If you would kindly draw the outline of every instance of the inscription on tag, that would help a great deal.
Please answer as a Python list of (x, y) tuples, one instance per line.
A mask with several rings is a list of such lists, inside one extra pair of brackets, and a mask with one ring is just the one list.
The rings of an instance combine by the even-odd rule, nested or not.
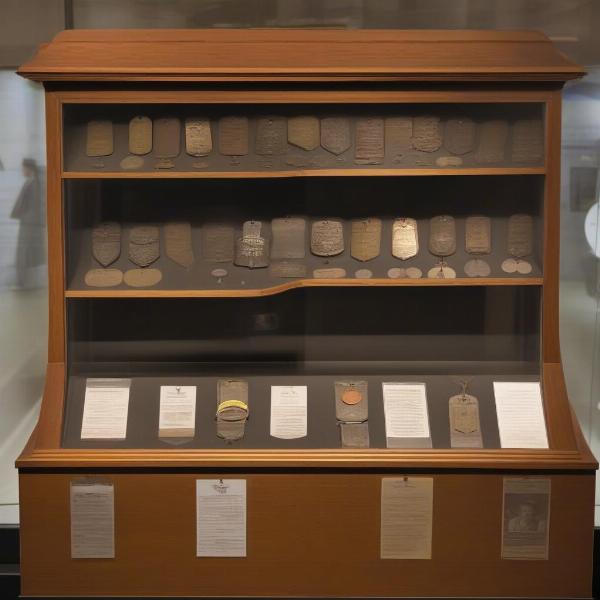
[(370, 444), (369, 441), (369, 435), (368, 422), (362, 423), (340, 423), (341, 442), (343, 448), (368, 448)]
[(84, 280), (86, 285), (90, 287), (113, 287), (121, 284), (123, 280), (123, 274), (121, 270), (114, 268), (99, 268), (95, 269), (92, 269), (86, 272)]
[(93, 120), (88, 122), (87, 126), (86, 155), (91, 157), (107, 156), (113, 154), (113, 123), (109, 120)]
[(466, 218), (465, 227), (465, 248), (467, 253), (472, 254), (491, 254), (491, 221), (489, 217), (483, 216), (470, 216)]
[(532, 216), (523, 214), (516, 214), (509, 217), (508, 230), (508, 252), (511, 256), (519, 258), (527, 256), (532, 253), (533, 223)]
[(362, 118), (357, 120), (356, 125), (356, 138), (355, 163), (369, 165), (382, 163), (385, 157), (384, 134), (384, 120), (381, 118)]
[(478, 148), (475, 157), (476, 162), (483, 164), (487, 164), (502, 163), (505, 159), (505, 151), (508, 134), (508, 122), (499, 120), (485, 121), (481, 127), (480, 139)]
[(320, 129), (319, 118), (312, 116), (298, 116), (289, 118), (287, 127), (288, 137), (288, 142), (293, 145), (305, 150), (310, 151), (315, 149), (319, 146), (320, 140)]
[(380, 218), (370, 217), (372, 218), (353, 220), (351, 232), (351, 256), (360, 261), (369, 261), (380, 255), (382, 223)]
[(185, 122), (186, 153), (194, 157), (207, 156), (212, 150), (213, 146), (210, 122), (208, 119), (188, 118)]
[(459, 119), (450, 119), (446, 122), (444, 130), (444, 145), (447, 150), (453, 154), (459, 155), (463, 155), (470, 152), (474, 149), (476, 125), (472, 119), (465, 118)]
[(419, 250), (418, 237), (418, 229), (417, 220), (410, 218), (399, 218), (394, 221), (392, 228), (392, 255), (402, 260), (406, 260), (417, 255)]
[(242, 237), (237, 240), (234, 264), (250, 268), (260, 268), (268, 266), (269, 247), (268, 238), (262, 235), (262, 223), (259, 221), (248, 221), (244, 223)]
[(441, 257), (450, 256), (456, 252), (456, 236), (455, 221), (453, 217), (448, 215), (442, 215), (431, 218), (430, 223), (429, 250), (431, 254)]
[(143, 116), (134, 116), (129, 123), (129, 153), (136, 155), (145, 155), (152, 151), (152, 121), (149, 117)]
[(222, 155), (229, 156), (244, 156), (248, 154), (248, 119), (245, 117), (232, 116), (220, 118), (218, 126), (219, 130), (219, 150)]
[(145, 267), (156, 261), (159, 257), (159, 227), (148, 225), (134, 227), (130, 230), (129, 241), (129, 260), (140, 267)]
[(325, 118), (321, 120), (321, 146), (326, 150), (336, 155), (341, 154), (350, 148), (351, 144), (350, 120), (346, 118), (331, 117), (333, 118)]
[(434, 152), (440, 149), (442, 142), (441, 126), (439, 117), (431, 116), (418, 116), (413, 119), (413, 136), (412, 140), (414, 149), (424, 152)]
[(203, 225), (201, 238), (202, 258), (210, 262), (230, 262), (233, 260), (234, 248), (234, 229), (228, 225), (212, 224)]
[(119, 223), (113, 222), (103, 222), (94, 227), (92, 234), (92, 255), (102, 266), (107, 267), (119, 258), (121, 251), (121, 227)]
[(456, 448), (482, 448), (483, 446), (480, 425), (478, 402), (477, 398), (468, 394), (461, 394), (450, 397), (449, 401), (449, 415), (451, 439), (451, 447)]
[(276, 259), (301, 259), (305, 257), (305, 235), (306, 223), (304, 218), (277, 218), (272, 220), (271, 225), (272, 238), (271, 253), (271, 258)]
[(518, 163), (541, 163), (543, 160), (544, 146), (544, 136), (543, 125), (540, 120), (520, 120), (514, 123), (512, 141), (512, 161)]
[(287, 149), (287, 121), (285, 117), (273, 116), (269, 117), (263, 117), (258, 119), (256, 129), (256, 137), (255, 150), (257, 155), (280, 155), (285, 153)]
[(181, 125), (178, 118), (165, 117), (156, 119), (153, 126), (153, 140), (154, 156), (158, 158), (173, 158), (178, 156), (180, 152), (181, 130)]
[(311, 252), (317, 256), (333, 256), (341, 254), (344, 250), (344, 246), (343, 227), (342, 222), (335, 220), (323, 220), (312, 223), (311, 238)]
[(192, 247), (192, 235), (190, 223), (184, 222), (173, 222), (165, 224), (164, 229), (166, 255), (174, 262), (185, 268), (189, 268), (194, 263), (194, 257)]
[(385, 121), (385, 152), (387, 156), (393, 159), (402, 157), (412, 149), (413, 122), (412, 117), (388, 117)]

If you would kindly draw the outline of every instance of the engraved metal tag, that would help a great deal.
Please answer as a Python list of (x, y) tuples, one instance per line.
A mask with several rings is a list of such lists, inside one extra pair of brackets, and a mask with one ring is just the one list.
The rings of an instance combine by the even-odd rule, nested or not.
[(141, 269), (132, 269), (125, 272), (123, 279), (126, 284), (132, 287), (151, 287), (158, 284), (162, 279), (162, 273), (159, 269), (153, 268), (145, 268)]
[(483, 216), (468, 216), (465, 222), (465, 248), (467, 253), (472, 254), (491, 254), (491, 221), (489, 217)]
[(393, 221), (392, 232), (392, 255), (402, 260), (406, 260), (417, 255), (419, 250), (418, 235), (418, 225), (416, 220), (412, 218), (400, 218)]
[(92, 287), (113, 287), (121, 284), (123, 280), (123, 274), (121, 270), (114, 268), (95, 268), (86, 272), (84, 280), (86, 285)]
[(442, 142), (442, 136), (439, 116), (419, 116), (413, 118), (413, 136), (412, 141), (414, 149), (424, 152), (434, 152), (440, 149)]
[(145, 155), (152, 151), (152, 120), (146, 116), (135, 116), (130, 120), (129, 127), (129, 153), (136, 155)]
[(113, 154), (113, 123), (109, 120), (93, 120), (88, 122), (87, 126), (86, 155), (91, 157), (107, 156)]
[(413, 122), (412, 117), (389, 117), (385, 119), (385, 153), (388, 158), (398, 158), (409, 152), (412, 148)]
[(347, 448), (369, 448), (369, 435), (368, 422), (363, 423), (340, 423), (340, 430), (342, 447)]
[(470, 152), (474, 149), (476, 129), (476, 125), (474, 121), (468, 118), (462, 118), (458, 119), (449, 119), (446, 123), (444, 129), (444, 147), (450, 152), (457, 155), (463, 155)]
[(512, 140), (512, 161), (518, 163), (541, 163), (543, 160), (544, 146), (544, 134), (543, 125), (540, 120), (519, 120), (513, 125)]
[(180, 153), (181, 131), (181, 124), (178, 118), (166, 117), (168, 118), (159, 118), (154, 121), (153, 128), (153, 153), (156, 158), (172, 158), (177, 157)]
[(513, 257), (521, 258), (532, 254), (533, 224), (533, 220), (530, 215), (520, 214), (516, 214), (509, 217), (508, 228), (508, 246), (507, 244), (508, 253)]
[(286, 261), (271, 262), (270, 269), (270, 273), (272, 277), (287, 278), (305, 278), (307, 275), (307, 269), (305, 264), (300, 262)]
[(298, 116), (289, 118), (287, 126), (288, 142), (293, 145), (305, 150), (310, 151), (316, 149), (320, 143), (320, 129), (319, 118), (312, 116)]
[(140, 267), (145, 267), (156, 261), (159, 257), (159, 227), (146, 225), (133, 227), (130, 231), (129, 240), (129, 260)]
[(342, 278), (346, 277), (346, 270), (343, 268), (319, 268), (313, 270), (313, 278), (320, 279), (333, 279)]
[(121, 251), (121, 227), (119, 223), (113, 222), (103, 222), (94, 227), (92, 233), (92, 255), (100, 264), (106, 267), (116, 261), (120, 255)]
[(207, 224), (202, 227), (201, 243), (202, 253), (202, 258), (211, 262), (232, 262), (234, 253), (234, 232), (233, 228), (227, 225), (215, 224)]
[(382, 225), (381, 219), (373, 217), (371, 218), (352, 220), (351, 239), (351, 256), (360, 261), (369, 261), (379, 256), (380, 252)]
[(356, 125), (356, 134), (355, 163), (368, 165), (379, 164), (383, 162), (385, 156), (384, 135), (384, 120), (381, 118), (362, 118), (357, 120)]
[(487, 164), (502, 163), (505, 159), (505, 149), (508, 136), (508, 122), (500, 120), (485, 121), (481, 126), (479, 145), (475, 157), (476, 162), (480, 164)]
[(350, 124), (349, 119), (345, 118), (331, 117), (333, 118), (323, 118), (321, 121), (321, 146), (326, 150), (336, 155), (341, 154), (350, 148), (351, 142)]
[(165, 253), (171, 260), (185, 268), (189, 268), (194, 263), (194, 257), (192, 247), (192, 233), (190, 223), (184, 222), (172, 222), (165, 224), (164, 228), (165, 244)]
[(335, 381), (334, 385), (335, 395), (336, 419), (343, 422), (365, 422), (368, 418), (368, 385), (366, 381), (360, 380), (345, 380), (343, 381)]
[(248, 154), (248, 119), (245, 117), (232, 116), (221, 118), (218, 123), (219, 137), (219, 149), (220, 153), (226, 156), (243, 156)]
[(305, 237), (306, 221), (302, 218), (277, 218), (272, 220), (271, 225), (272, 240), (271, 251), (271, 258), (276, 259), (301, 259), (305, 257)]
[(208, 119), (188, 118), (185, 121), (185, 130), (186, 154), (197, 157), (206, 156), (211, 152), (213, 147), (210, 122)]
[(274, 116), (270, 116), (257, 119), (255, 148), (256, 154), (269, 156), (274, 155), (280, 155), (285, 153), (287, 149), (287, 119), (284, 117)]
[(456, 252), (456, 234), (455, 221), (453, 217), (448, 215), (434, 216), (430, 221), (429, 250), (431, 254), (441, 257), (450, 256)]
[(469, 394), (459, 394), (449, 398), (449, 414), (451, 441), (451, 447), (456, 448), (482, 448), (483, 446), (480, 424), (478, 401), (476, 397)]
[(262, 234), (262, 223), (259, 221), (246, 221), (243, 226), (243, 230), (242, 237), (237, 240), (234, 260), (234, 264), (250, 268), (260, 268), (267, 267), (269, 263), (269, 241), (267, 237)]
[(344, 250), (343, 226), (341, 221), (332, 220), (313, 221), (311, 232), (311, 252), (317, 256), (333, 256), (341, 254)]

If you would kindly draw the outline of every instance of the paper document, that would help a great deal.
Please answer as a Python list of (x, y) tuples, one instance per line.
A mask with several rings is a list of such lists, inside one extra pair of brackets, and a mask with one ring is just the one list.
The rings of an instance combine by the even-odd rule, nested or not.
[(307, 436), (307, 386), (271, 386), (271, 404), (270, 435), (277, 438), (286, 439), (295, 439)]
[(86, 382), (84, 405), (81, 433), (81, 439), (126, 439), (129, 398), (131, 379), (93, 379), (89, 378)]

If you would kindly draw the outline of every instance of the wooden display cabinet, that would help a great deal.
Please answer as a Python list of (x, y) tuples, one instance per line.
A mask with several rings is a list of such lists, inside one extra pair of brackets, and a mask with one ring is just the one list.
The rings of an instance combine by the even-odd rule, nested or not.
[[(591, 583), (595, 461), (584, 440), (568, 401), (560, 358), (558, 304), (561, 87), (584, 73), (539, 33), (505, 31), (77, 30), (62, 32), (18, 72), (45, 85), (48, 159), (49, 343), (46, 385), (38, 424), (17, 463), (20, 476), (22, 588), (23, 596), (313, 596), (590, 597)], [(344, 220), (346, 250), (328, 260), (306, 252), (304, 277), (278, 278), (269, 270), (227, 266), (228, 275), (217, 281), (200, 252), (202, 224), (208, 220), (263, 220), (300, 214), (309, 222), (332, 216)], [(191, 220), (195, 263), (187, 270), (170, 263), (163, 250), (156, 264), (164, 278), (155, 286), (97, 288), (86, 285), (86, 273), (92, 267), (91, 228), (101, 220), (119, 220), (123, 227), (172, 220)], [(430, 560), (381, 560), (379, 551), (381, 478), (421, 474), (434, 478), (432, 555)], [(247, 558), (197, 558), (195, 551), (195, 479), (246, 478), (248, 495)], [(551, 481), (548, 560), (502, 560), (503, 478), (507, 476), (543, 476)], [(115, 559), (72, 559), (70, 548), (69, 483), (88, 474), (114, 482), (115, 495)], [(500, 448), (491, 382), (501, 380), (541, 382), (549, 449)], [(180, 151), (166, 161), (152, 152), (126, 164), (128, 122), (135, 116), (210, 119), (213, 148), (201, 159), (186, 154), (184, 129), (179, 134)], [(386, 448), (381, 381), (426, 381), (433, 448)], [(133, 380), (126, 440), (110, 442), (79, 439), (86, 377), (126, 376)], [(350, 126), (346, 149), (334, 154), (319, 144), (306, 150), (286, 143), (282, 151), (256, 152), (257, 121), (264, 116), (291, 117), (343, 118)], [(341, 448), (335, 419), (333, 382), (338, 377), (364, 377), (369, 383), (370, 449)], [(197, 384), (196, 436), (178, 446), (158, 439), (158, 389), (161, 382)], [(300, 441), (278, 441), (268, 435), (270, 384), (308, 384), (308, 435)], [(240, 376), (250, 381), (250, 414), (244, 439), (227, 445), (214, 431), (215, 383), (219, 376)], [(450, 448), (447, 399), (458, 391), (456, 377), (472, 376), (471, 392), (479, 398), (483, 448)], [(464, 220), (477, 212), (492, 219), (489, 276), (465, 275)], [(427, 250), (428, 220), (443, 213), (456, 217), (458, 249), (446, 259), (457, 278), (427, 278), (437, 261)], [(386, 128), (385, 153), (365, 161), (356, 132), (361, 119), (388, 120), (408, 116), (412, 134), (395, 148)], [(524, 212), (533, 218), (530, 274), (503, 272), (509, 216)], [(416, 117), (431, 117), (440, 135), (450, 118), (474, 125), (461, 151), (449, 152), (443, 140), (424, 151), (417, 145)], [(349, 250), (350, 220), (375, 215), (382, 220), (381, 253), (371, 262), (355, 261)], [(391, 255), (392, 219), (409, 215), (418, 219), (419, 255), (403, 263)], [(249, 150), (236, 157), (224, 156), (219, 145), (220, 119), (231, 114), (249, 118)], [(93, 120), (111, 121), (114, 147), (102, 157), (86, 156), (86, 124)], [(505, 122), (501, 157), (482, 156), (483, 124)], [(539, 123), (542, 133), (524, 157), (515, 150), (520, 122)], [(389, 271), (410, 266), (423, 272), (422, 278), (392, 277)], [(318, 268), (345, 269), (342, 277), (312, 277)], [(124, 236), (117, 269), (131, 269)], [(354, 272), (368, 268), (369, 278)]]

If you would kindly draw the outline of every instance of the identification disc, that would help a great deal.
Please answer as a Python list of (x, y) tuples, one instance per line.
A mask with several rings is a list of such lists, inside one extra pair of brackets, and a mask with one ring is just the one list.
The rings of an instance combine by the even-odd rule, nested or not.
[(211, 276), (218, 278), (222, 278), (227, 276), (229, 272), (225, 269), (222, 268), (218, 268), (216, 269), (211, 270)]
[(351, 380), (349, 381), (335, 381), (334, 386), (336, 410), (336, 419), (344, 423), (352, 422), (354, 423), (367, 421), (368, 417), (368, 385), (367, 381), (359, 380)]
[(533, 269), (531, 263), (527, 261), (519, 259), (517, 259), (516, 264), (516, 271), (520, 274), (526, 275), (531, 273)]
[(429, 250), (431, 254), (442, 257), (449, 256), (456, 252), (456, 234), (455, 221), (453, 217), (448, 215), (434, 216), (430, 221)]
[(153, 127), (153, 153), (156, 158), (174, 158), (178, 156), (180, 152), (181, 132), (181, 124), (179, 118), (169, 117), (155, 119)]
[(87, 126), (86, 155), (90, 157), (107, 156), (113, 154), (113, 125), (111, 120), (93, 120), (88, 122)]
[(418, 237), (418, 225), (416, 220), (412, 218), (399, 218), (394, 220), (392, 228), (392, 255), (402, 260), (406, 260), (417, 255), (419, 250)]
[(505, 150), (508, 137), (508, 122), (500, 120), (485, 121), (481, 127), (479, 145), (475, 155), (476, 162), (480, 164), (493, 164), (505, 162)]
[(123, 274), (121, 270), (114, 268), (96, 268), (88, 271), (85, 275), (85, 284), (90, 287), (113, 287), (121, 284), (123, 280)]
[(470, 277), (486, 277), (490, 275), (491, 271), (490, 265), (483, 259), (478, 258), (470, 260), (465, 264), (464, 269), (465, 273)]
[(140, 267), (145, 267), (156, 261), (160, 257), (159, 244), (159, 229), (155, 226), (137, 226), (130, 229), (129, 242), (129, 260)]
[(461, 394), (450, 397), (449, 402), (449, 416), (451, 439), (451, 447), (456, 448), (479, 448), (483, 447), (480, 425), (480, 421), (478, 405), (478, 401), (476, 397), (469, 394)]
[(544, 146), (544, 134), (543, 125), (540, 120), (519, 120), (513, 125), (512, 146), (512, 161), (516, 163), (541, 163), (543, 160)]
[(158, 284), (162, 278), (162, 273), (159, 269), (153, 268), (146, 268), (142, 269), (133, 269), (129, 270), (124, 273), (124, 282), (131, 287), (151, 287)]
[(369, 165), (380, 164), (384, 161), (385, 154), (384, 137), (384, 120), (381, 118), (359, 118), (356, 123), (356, 133), (355, 164)]
[(311, 252), (317, 256), (333, 256), (341, 254), (344, 250), (343, 226), (341, 221), (332, 220), (313, 221), (311, 232)]
[(342, 400), (345, 404), (350, 405), (354, 405), (362, 400), (362, 394), (357, 389), (349, 388), (342, 393)]
[(412, 117), (389, 117), (385, 119), (385, 153), (388, 158), (395, 159), (399, 159), (411, 151), (412, 147), (413, 123)]
[(465, 222), (465, 248), (467, 253), (472, 254), (489, 254), (491, 251), (491, 221), (489, 217), (481, 216), (468, 216)]
[(307, 275), (306, 265), (304, 263), (289, 261), (280, 261), (271, 263), (270, 268), (270, 273), (272, 277), (287, 278), (305, 278)]
[(520, 214), (516, 214), (509, 217), (508, 228), (508, 244), (507, 249), (509, 254), (514, 257), (519, 258), (530, 255), (532, 251), (533, 225), (533, 220), (530, 215)]
[(353, 220), (351, 227), (351, 256), (357, 260), (365, 262), (376, 258), (380, 253), (382, 224), (381, 219), (373, 217), (369, 218)]
[(306, 222), (304, 218), (274, 218), (271, 223), (272, 242), (271, 247), (271, 258), (276, 259), (301, 259), (305, 257)]
[(413, 136), (412, 141), (414, 149), (424, 152), (434, 152), (440, 149), (442, 144), (442, 137), (440, 121), (439, 117), (433, 116), (419, 116), (413, 118)]
[(308, 151), (316, 149), (320, 143), (320, 127), (319, 118), (312, 116), (297, 116), (288, 119), (287, 133), (289, 143), (302, 149)]
[(432, 268), (428, 271), (428, 278), (433, 279), (451, 279), (456, 278), (456, 274), (455, 270), (448, 266), (444, 265), (439, 265)]
[(115, 222), (103, 222), (94, 227), (92, 234), (92, 255), (100, 264), (106, 267), (113, 263), (119, 258), (121, 251), (121, 227), (119, 223)]
[(248, 154), (248, 121), (247, 117), (232, 116), (221, 118), (218, 123), (219, 135), (219, 150), (222, 155), (229, 156), (244, 156)]
[(346, 277), (346, 270), (343, 268), (321, 268), (313, 270), (313, 278), (322, 279), (326, 279), (331, 278), (333, 279)]
[(230, 262), (233, 260), (234, 248), (234, 233), (233, 228), (227, 225), (212, 224), (207, 224), (202, 227), (201, 238), (202, 258), (210, 262)]
[(152, 151), (152, 120), (146, 116), (135, 116), (130, 120), (129, 127), (129, 150), (130, 154), (139, 155), (145, 155)]
[(362, 279), (368, 279), (372, 278), (373, 274), (371, 270), (367, 269), (360, 269), (356, 271), (355, 272), (355, 278)]
[(186, 152), (187, 154), (195, 157), (206, 156), (211, 152), (213, 147), (210, 122), (208, 119), (190, 118), (185, 119), (185, 130)]
[(459, 119), (450, 119), (446, 122), (444, 130), (444, 147), (453, 154), (462, 155), (469, 153), (473, 150), (475, 141), (476, 125), (474, 121), (468, 118), (461, 118)]
[(351, 142), (350, 124), (349, 119), (344, 118), (333, 117), (331, 118), (323, 118), (321, 121), (321, 146), (326, 150), (336, 155), (340, 155), (351, 147)]
[(517, 272), (517, 260), (513, 258), (508, 258), (502, 262), (501, 267), (504, 272), (511, 274)]
[(144, 164), (144, 159), (140, 156), (135, 155), (131, 155), (124, 158), (120, 161), (120, 167), (124, 170), (134, 170), (141, 169)]
[(185, 268), (189, 268), (194, 263), (194, 257), (192, 247), (192, 235), (190, 223), (184, 222), (173, 222), (165, 224), (164, 229), (166, 255), (174, 262)]
[(287, 120), (285, 117), (273, 116), (268, 117), (262, 117), (257, 120), (255, 150), (257, 155), (264, 155), (268, 156), (285, 154), (287, 147)]

